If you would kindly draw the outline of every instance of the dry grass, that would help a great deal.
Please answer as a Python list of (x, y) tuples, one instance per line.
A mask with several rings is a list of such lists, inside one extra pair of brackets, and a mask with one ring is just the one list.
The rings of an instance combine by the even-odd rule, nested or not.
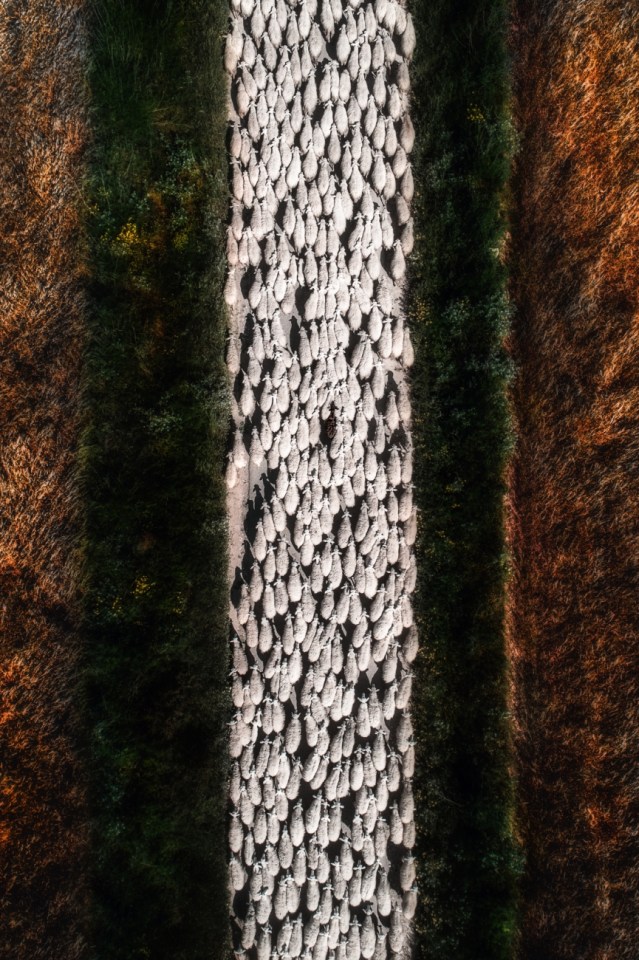
[(516, 886), (521, 860), (512, 833), (513, 790), (510, 773), (512, 757), (508, 719), (508, 668), (504, 630), (506, 560), (503, 515), (505, 469), (512, 443), (507, 394), (511, 369), (503, 344), (511, 313), (506, 296), (506, 271), (501, 257), (507, 225), (505, 211), (512, 142), (507, 44), (508, 8), (505, 0), (412, 0), (418, 41), (412, 66), (412, 116), (417, 138), (412, 159), (415, 182), (415, 248), (410, 259), (410, 286), (406, 301), (417, 358), (411, 374), (418, 516), (416, 618), (421, 632), (411, 707), (416, 733), (416, 804), (419, 905), (415, 920), (414, 960), (512, 960), (516, 923)]
[(79, 725), (73, 702), (79, 652), (74, 552), (78, 527), (74, 459), (77, 437), (77, 391), (82, 340), (82, 302), (78, 273), (76, 194), (84, 138), (81, 57), (81, 6), (72, 0), (17, 0), (3, 3), (0, 21), (0, 223), (0, 578), (0, 753), (3, 762), (0, 792), (0, 957), (15, 960), (74, 960), (84, 955), (83, 919), (85, 902), (82, 868), (85, 840), (84, 800), (75, 740)]
[(523, 136), (515, 185), (515, 218), (511, 250), (512, 290), (518, 311), (511, 344), (520, 371), (513, 395), (520, 440), (512, 474), (510, 530), (515, 572), (511, 587), (509, 623), (519, 783), (519, 825), (528, 855), (520, 956), (529, 960), (630, 960), (636, 956), (639, 929), (636, 894), (639, 878), (638, 784), (635, 767), (639, 753), (639, 617), (637, 611), (639, 539), (639, 186), (639, 17), (635, 3), (618, 0), (520, 0), (515, 5), (513, 31), (517, 123)]

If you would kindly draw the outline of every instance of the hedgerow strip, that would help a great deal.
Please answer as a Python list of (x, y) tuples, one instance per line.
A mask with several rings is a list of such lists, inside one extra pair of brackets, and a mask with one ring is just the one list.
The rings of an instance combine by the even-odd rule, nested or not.
[(221, 0), (154, 1), (101, 0), (93, 5), (90, 33), (92, 128), (91, 172), (87, 186), (87, 270), (91, 313), (84, 386), (86, 418), (82, 449), (87, 514), (84, 545), (85, 591), (87, 744), (91, 779), (94, 956), (100, 960), (135, 958), (192, 960), (223, 956), (227, 948), (228, 912), (225, 846), (228, 610), (225, 493), (220, 471), (229, 421), (224, 349), (226, 321), (222, 298), (227, 184), (225, 149), (226, 99), (222, 46), (228, 10)]
[(511, 433), (506, 393), (510, 372), (503, 344), (510, 317), (502, 252), (506, 228), (507, 184), (512, 148), (506, 32), (507, 4), (498, 0), (415, 0), (412, 9), (417, 31), (417, 48), (412, 68), (413, 118), (417, 137), (414, 157), (416, 242), (410, 265), (411, 280), (407, 304), (417, 350), (413, 378), (417, 493), (420, 512), (418, 547), (418, 609), (421, 637), (413, 704), (419, 761), (416, 773), (420, 901), (415, 927), (415, 956), (436, 960), (505, 960), (513, 955), (516, 926), (516, 892), (519, 859), (512, 828), (513, 794), (510, 774), (511, 752), (507, 713), (507, 666), (504, 637), (504, 587), (507, 570), (504, 544), (503, 503)]

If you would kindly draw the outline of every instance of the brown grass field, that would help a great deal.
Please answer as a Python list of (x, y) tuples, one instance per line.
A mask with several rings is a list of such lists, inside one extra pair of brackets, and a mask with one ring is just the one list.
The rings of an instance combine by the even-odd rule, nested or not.
[(77, 191), (85, 136), (82, 60), (82, 8), (76, 0), (7, 0), (0, 15), (0, 465), (0, 956), (5, 960), (75, 960), (85, 954), (83, 860), (86, 842), (84, 795), (77, 754), (78, 721), (74, 696), (80, 647), (77, 628), (78, 495), (74, 475), (78, 425), (78, 384), (83, 330), (78, 247)]
[(516, 120), (522, 139), (513, 187), (515, 211), (511, 246), (512, 292), (517, 310), (511, 347), (519, 370), (513, 395), (519, 440), (512, 471), (509, 526), (514, 570), (509, 599), (509, 629), (518, 771), (518, 820), (526, 856), (520, 960), (635, 960), (639, 941), (639, 780), (636, 773), (639, 753), (639, 341), (639, 13), (635, 3), (618, 0), (519, 0), (514, 4), (512, 34)]

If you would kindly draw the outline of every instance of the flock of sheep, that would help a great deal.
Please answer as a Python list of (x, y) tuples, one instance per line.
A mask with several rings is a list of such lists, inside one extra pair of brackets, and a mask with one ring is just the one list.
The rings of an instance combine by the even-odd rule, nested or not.
[(230, 869), (236, 958), (330, 960), (406, 957), (416, 899), (412, 779), (415, 757), (409, 706), (417, 639), (410, 597), (415, 585), (410, 406), (404, 369), (413, 361), (401, 300), (405, 261), (412, 248), (412, 126), (407, 112), (408, 64), (416, 40), (410, 16), (397, 0), (233, 0), (225, 64), (231, 76), (231, 172), (233, 201), (227, 248), (230, 271), (225, 293), (233, 319), (227, 359), (235, 384), (236, 437), (226, 470), (229, 489), (244, 491), (245, 544), (233, 592), (233, 698), (236, 710), (230, 729), (231, 774)]

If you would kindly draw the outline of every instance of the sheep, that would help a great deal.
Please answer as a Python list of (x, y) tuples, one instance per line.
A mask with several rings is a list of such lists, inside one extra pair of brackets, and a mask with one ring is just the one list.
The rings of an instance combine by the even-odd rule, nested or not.
[(376, 594), (371, 603), (368, 614), (371, 624), (375, 624), (382, 616), (386, 608), (387, 598), (386, 590), (383, 586)]
[(355, 751), (355, 758), (352, 765), (350, 773), (350, 788), (352, 792), (357, 792), (362, 787), (364, 779), (364, 773), (362, 757), (362, 750), (359, 746)]
[(244, 919), (241, 925), (240, 943), (245, 950), (249, 950), (255, 945), (256, 927), (256, 921), (255, 908), (253, 904), (249, 903)]
[(351, 642), (354, 650), (359, 650), (365, 640), (369, 627), (369, 618), (368, 614), (364, 609), (360, 622), (356, 625), (351, 637)]
[(268, 693), (264, 699), (261, 709), (262, 709), (262, 732), (268, 735), (273, 734), (273, 699)]
[(352, 918), (349, 927), (347, 941), (347, 955), (350, 960), (360, 960), (361, 956), (360, 923), (356, 918)]
[(293, 685), (297, 684), (302, 675), (303, 664), (301, 652), (299, 647), (294, 647), (291, 651), (287, 664), (289, 681)]
[(318, 739), (322, 732), (323, 726), (327, 721), (327, 713), (321, 702), (316, 689), (321, 689), (326, 675), (319, 671), (315, 679), (315, 689), (311, 695), (310, 710), (313, 717), (318, 725)]
[(301, 812), (301, 804), (298, 801), (291, 825), (291, 837), (295, 850), (292, 867), (293, 880), (298, 887), (303, 887), (306, 882), (307, 876), (307, 857), (305, 848), (303, 844), (304, 834), (304, 827)]
[(343, 624), (347, 621), (349, 598), (345, 588), (340, 593), (336, 604), (334, 600), (334, 591), (328, 589), (322, 600), (321, 611), (322, 615), (327, 614), (334, 617), (337, 623)]
[(313, 870), (307, 878), (305, 891), (306, 899), (306, 908), (311, 914), (315, 913), (319, 905), (320, 893), (319, 885)]
[(335, 591), (328, 589), (323, 594), (320, 604), (320, 616), (325, 620), (329, 620), (335, 608)]
[(409, 703), (412, 685), (412, 671), (408, 669), (409, 670), (403, 670), (397, 688), (396, 706), (400, 709), (406, 709)]
[[(323, 706), (329, 711), (332, 706), (337, 686), (337, 678), (333, 672), (328, 672), (321, 692), (320, 699)], [(328, 651), (328, 644), (324, 649)], [(328, 669), (331, 670), (330, 665), (328, 665)]]
[(255, 814), (255, 807), (252, 802), (248, 793), (246, 786), (242, 785), (240, 789), (240, 796), (239, 811), (242, 823), (249, 828), (253, 827)]
[[(324, 810), (321, 816), (316, 835), (316, 838), (318, 843), (322, 849), (326, 849), (329, 845), (328, 832), (328, 824), (329, 816), (327, 812)], [(312, 781), (311, 783), (311, 789), (314, 789)]]
[(366, 744), (363, 749), (362, 756), (364, 775), (364, 786), (371, 788), (375, 786), (377, 779), (377, 773), (372, 762), (371, 749), (370, 745)]
[[(290, 760), (286, 752), (280, 752), (276, 780), (278, 790), (286, 791), (292, 772), (292, 768)], [(273, 715), (274, 717), (273, 730), (281, 741), (280, 734), (283, 732), (285, 724), (285, 711), (283, 706), (277, 699), (273, 699)], [(276, 717), (280, 722), (275, 722)], [(278, 804), (282, 801), (278, 799)]]
[(399, 811), (402, 822), (405, 825), (409, 824), (414, 818), (414, 804), (412, 783), (409, 779), (404, 779), (399, 800)]
[(259, 632), (259, 626), (257, 620), (253, 611), (251, 610), (247, 619), (246, 626), (246, 644), (249, 649), (254, 649), (258, 646)]
[[(243, 417), (249, 419), (252, 417), (255, 410), (255, 399), (254, 392), (248, 379), (248, 377), (244, 376), (242, 389), (239, 402), (239, 406)], [(258, 465), (261, 461), (257, 461)], [(253, 432), (256, 432), (255, 427)]]
[[(328, 927), (326, 926), (320, 929), (317, 940), (313, 949), (312, 960), (327, 960), (328, 954)], [(329, 909), (329, 918), (330, 916), (330, 907)]]
[(340, 937), (340, 914), (339, 910), (336, 906), (332, 911), (327, 926), (327, 944), (328, 948), (331, 952), (330, 956), (334, 959), (335, 956), (334, 951), (336, 950)]
[(388, 785), (389, 779), (387, 774), (384, 771), (380, 776), (377, 783), (375, 791), (375, 798), (378, 811), (381, 813), (387, 809), (390, 798), (390, 793)]
[(239, 818), (239, 813), (235, 810), (231, 812), (231, 823), (229, 829), (229, 845), (232, 853), (236, 854), (240, 852), (242, 848), (244, 840), (244, 832), (242, 828), (242, 824)]
[(255, 860), (255, 843), (253, 835), (251, 831), (248, 831), (244, 839), (244, 842), (242, 850), (242, 860), (245, 866), (249, 867), (252, 866)]
[(282, 657), (282, 644), (279, 639), (273, 644), (273, 626), (269, 620), (263, 619), (260, 628), (260, 634), (263, 630), (268, 632), (270, 636), (266, 649), (259, 652), (270, 653), (263, 670), (265, 680), (272, 680), (280, 664)]
[(313, 791), (315, 791), (322, 787), (325, 782), (327, 776), (329, 765), (329, 760), (327, 756), (322, 756), (314, 775), (310, 780), (310, 786)]
[(415, 755), (414, 742), (411, 737), (408, 741), (408, 747), (402, 758), (402, 768), (403, 776), (410, 779), (413, 776), (415, 767)]
[[(383, 704), (382, 708), (383, 712), (384, 720), (388, 723), (393, 717), (397, 708), (396, 699), (396, 693), (399, 685), (392, 679), (384, 693)], [(395, 645), (395, 652), (397, 648)]]
[[(270, 753), (270, 737), (266, 736), (262, 741), (258, 750), (254, 769), (255, 775), (259, 778), (263, 777), (265, 773)], [(246, 757), (246, 762), (250, 762), (253, 756), (253, 750), (246, 752), (242, 759), (243, 765)], [(248, 772), (243, 771), (245, 780), (254, 772), (250, 768)]]
[(294, 853), (294, 849), (287, 825), (284, 823), (281, 830), (278, 846), (278, 854), (280, 865), (283, 870), (288, 870), (292, 865)]
[[(412, 547), (415, 543), (417, 532), (417, 523), (416, 512), (413, 511), (404, 526), (404, 538), (407, 546)], [(407, 475), (404, 471), (402, 474), (402, 479)]]
[(404, 589), (409, 596), (414, 592), (416, 585), (417, 572), (415, 556), (409, 550), (404, 537), (400, 537), (400, 548), (398, 562), (400, 568), (404, 570)]
[[(279, 841), (281, 830), (281, 822), (273, 808), (275, 793), (272, 789), (272, 795), (269, 799), (268, 806), (265, 801), (265, 807), (267, 807), (267, 844), (266, 848), (269, 859), (269, 871), (275, 877), (279, 872), (279, 861), (275, 848)], [(269, 848), (273, 848), (273, 854), (269, 853)], [(270, 776), (267, 780), (272, 784)]]
[(254, 901), (255, 905), (256, 919), (259, 924), (266, 924), (271, 915), (272, 911), (272, 899), (269, 893), (262, 889), (258, 894)]
[(297, 757), (292, 763), (289, 779), (285, 789), (287, 799), (292, 802), (298, 798), (301, 786), (301, 762)]
[[(380, 414), (375, 414), (374, 419), (374, 428), (373, 449), (379, 458), (384, 452), (386, 448), (387, 437), (386, 436), (386, 427), (384, 419)], [(368, 424), (366, 427), (366, 433), (363, 438), (364, 440), (368, 440)]]
[(362, 900), (361, 890), (362, 886), (362, 874), (364, 870), (364, 865), (358, 861), (354, 866), (351, 879), (348, 884), (348, 897), (347, 901), (350, 907), (360, 907)]
[(275, 894), (273, 900), (273, 908), (274, 914), (277, 920), (282, 921), (287, 915), (287, 899), (286, 876), (280, 876), (275, 890)]
[(376, 934), (372, 917), (372, 908), (367, 905), (361, 927), (360, 944), (361, 942), (361, 956), (367, 960), (371, 960), (375, 952)]
[[(241, 626), (245, 626), (249, 618), (251, 607), (249, 589), (247, 584), (243, 583), (240, 589), (240, 596), (237, 603), (236, 612), (238, 622)], [(245, 670), (239, 672), (246, 672)]]
[[(268, 879), (266, 873), (266, 862), (263, 858), (254, 864), (249, 876), (248, 885), (248, 891), (250, 899), (254, 902), (258, 900), (262, 891), (266, 890), (268, 893), (269, 887)], [(250, 904), (249, 910), (254, 905)]]
[[(307, 708), (310, 707), (311, 698), (314, 691), (315, 673), (312, 665), (305, 674), (301, 691), (298, 696), (298, 701), (300, 705)], [(310, 731), (309, 726), (310, 718), (306, 723), (306, 731), (307, 743)], [(306, 719), (311, 717), (310, 711), (307, 710)], [(310, 642), (315, 642), (315, 637), (313, 634)], [(309, 745), (313, 746), (314, 742)]]
[(325, 883), (330, 877), (330, 862), (326, 851), (322, 849), (320, 845), (315, 841), (317, 849), (317, 864), (316, 871), (318, 882), (321, 884)]
[[(350, 850), (350, 844), (347, 838), (342, 838), (339, 858), (334, 861), (332, 865), (336, 883), (341, 887), (349, 881), (352, 874), (352, 867), (353, 859)], [(328, 830), (328, 824), (330, 820), (330, 814), (327, 814), (323, 819), (326, 823)]]
[(329, 712), (330, 719), (337, 723), (339, 723), (343, 718), (343, 698), (344, 684), (341, 678), (336, 684), (332, 703), (331, 704)]
[(403, 838), (403, 846), (410, 850), (414, 848), (416, 841), (416, 824), (414, 818), (404, 825)]
[(400, 869), (400, 884), (402, 892), (406, 892), (412, 889), (416, 876), (415, 859), (411, 854), (402, 858)]
[(288, 951), (291, 958), (299, 958), (302, 952), (303, 940), (303, 921), (301, 917), (296, 916), (292, 923), (292, 926), (290, 940), (288, 946)]
[[(324, 786), (324, 790), (327, 800), (331, 801), (335, 801), (338, 795), (338, 787), (340, 778), (342, 771), (341, 761), (333, 760), (331, 755), (329, 759), (331, 763), (335, 764), (328, 774)], [(340, 752), (340, 759), (341, 757), (341, 750)]]
[(395, 621), (395, 612), (393, 606), (387, 606), (384, 610), (381, 616), (373, 625), (372, 632), (375, 643), (373, 647), (373, 658), (377, 663), (382, 662), (385, 657)]
[(357, 522), (353, 534), (355, 542), (361, 544), (368, 531), (370, 525), (367, 506), (364, 502), (361, 507), (359, 512)]
[(241, 783), (242, 779), (240, 768), (240, 765), (237, 760), (232, 763), (229, 785), (229, 797), (233, 805), (237, 807), (239, 803)]
[(250, 742), (253, 742), (254, 734), (261, 724), (261, 707), (258, 708), (252, 701), (248, 684), (244, 686), (244, 701), (241, 708), (242, 718), (246, 726), (250, 731)]
[(293, 926), (290, 920), (287, 916), (277, 935), (276, 946), (280, 957), (284, 952), (288, 953)]

